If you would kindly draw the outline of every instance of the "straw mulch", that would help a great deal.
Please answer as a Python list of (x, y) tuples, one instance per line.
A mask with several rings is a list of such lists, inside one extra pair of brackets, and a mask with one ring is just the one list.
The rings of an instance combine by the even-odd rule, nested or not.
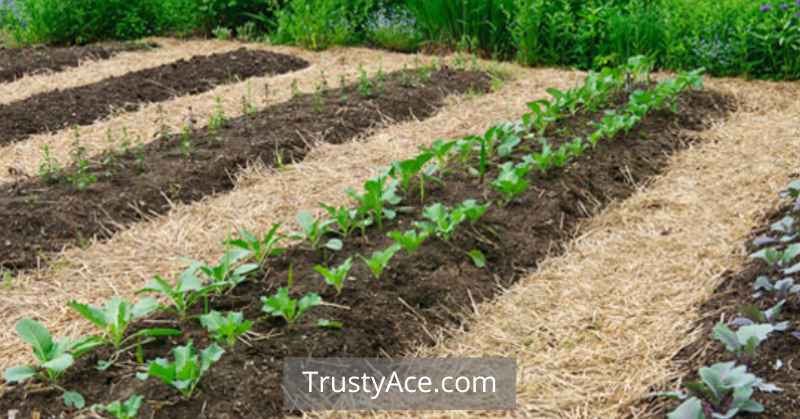
[(800, 174), (800, 84), (715, 80), (707, 82), (708, 87), (734, 93), (744, 105), (727, 121), (704, 133), (702, 143), (674, 157), (666, 173), (625, 201), (614, 204), (603, 213), (586, 222), (564, 255), (547, 259), (534, 274), (525, 279), (497, 301), (477, 307), (468, 331), (454, 331), (435, 348), (421, 348), (414, 356), (453, 357), (505, 356), (518, 359), (518, 411), (498, 413), (411, 414), (407, 417), (463, 417), (486, 416), (544, 418), (616, 418), (628, 413), (636, 417), (652, 417), (636, 409), (636, 402), (649, 395), (654, 387), (685, 374), (669, 362), (679, 349), (698, 338), (689, 331), (700, 314), (696, 308), (711, 295), (726, 269), (739, 269), (747, 260), (743, 245), (751, 230), (761, 225), (766, 214), (778, 204), (777, 193)]
[[(372, 76), (381, 68), (387, 72), (401, 69), (404, 65), (413, 66), (415, 61), (414, 56), (386, 53), (365, 49), (336, 49), (320, 54), (295, 48), (248, 44), (247, 48), (268, 50), (298, 56), (308, 61), (312, 66), (299, 71), (275, 76), (256, 77), (238, 83), (220, 86), (202, 94), (177, 98), (171, 101), (154, 104), (143, 104), (138, 111), (119, 114), (104, 119), (90, 126), (78, 128), (80, 143), (90, 155), (115, 147), (119, 147), (127, 131), (127, 140), (133, 145), (152, 141), (161, 127), (166, 126), (173, 132), (179, 132), (191, 115), (197, 122), (196, 127), (204, 127), (215, 109), (215, 99), (219, 97), (226, 115), (230, 117), (242, 116), (242, 97), (246, 98), (259, 109), (289, 99), (292, 94), (292, 83), (296, 81), (296, 87), (303, 92), (312, 92), (324, 76), (331, 87), (337, 87), (343, 74), (350, 83), (355, 82), (360, 64)], [(36, 135), (18, 143), (0, 146), (0, 182), (10, 182), (28, 176), (35, 176), (43, 157), (42, 148), (47, 144), (52, 157), (63, 164), (68, 162), (76, 135), (72, 130), (66, 129), (50, 134)], [(213, 41), (170, 41), (168, 47), (163, 40), (158, 41), (166, 46), (153, 51), (133, 53), (139, 61), (151, 63), (153, 54), (167, 54), (171, 51), (173, 56), (208, 55), (212, 53), (242, 47), (240, 43)], [(85, 72), (87, 77), (91, 77), (100, 63), (79, 67), (73, 72)], [(59, 81), (49, 80), (50, 89), (62, 86)], [(177, 53), (182, 50), (182, 45), (186, 46), (187, 52)], [(170, 60), (161, 59), (161, 64)]]
[[(91, 327), (66, 308), (65, 304), (72, 299), (99, 305), (114, 294), (129, 297), (156, 273), (171, 276), (186, 265), (185, 257), (211, 261), (221, 256), (221, 242), (239, 225), (258, 231), (266, 230), (273, 222), (292, 222), (298, 210), (316, 208), (319, 202), (342, 202), (344, 188), (358, 185), (392, 160), (413, 156), (420, 145), (428, 145), (439, 137), (451, 138), (481, 131), (499, 120), (518, 117), (524, 112), (528, 101), (546, 96), (547, 87), (570, 88), (582, 78), (581, 73), (546, 69), (528, 70), (507, 66), (514, 78), (496, 92), (481, 96), (452, 98), (451, 103), (432, 118), (422, 122), (409, 122), (378, 130), (362, 141), (337, 145), (321, 145), (302, 163), (287, 166), (279, 171), (252, 168), (240, 177), (236, 190), (195, 204), (178, 206), (170, 214), (138, 225), (103, 243), (92, 243), (86, 249), (69, 249), (48, 268), (23, 275), (15, 279), (12, 288), (0, 293), (0, 369), (28, 359), (27, 348), (14, 334), (13, 325), (20, 317), (29, 316), (42, 320), (59, 335), (74, 335), (91, 331)], [(338, 50), (321, 54), (318, 61), (327, 63), (324, 67), (329, 78), (337, 71), (351, 71), (362, 61), (376, 68), (382, 58), (384, 69), (396, 68), (413, 58), (364, 50)], [(236, 103), (242, 90), (234, 90), (224, 98), (226, 102)], [(299, 79), (302, 87), (311, 87), (314, 78)], [(305, 73), (318, 76), (319, 67)], [(140, 124), (148, 124), (149, 118), (141, 118)]]

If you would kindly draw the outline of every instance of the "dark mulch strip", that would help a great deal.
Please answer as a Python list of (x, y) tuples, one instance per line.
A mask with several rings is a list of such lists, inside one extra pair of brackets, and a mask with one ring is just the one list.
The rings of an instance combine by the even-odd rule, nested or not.
[[(726, 271), (723, 281), (710, 298), (698, 310), (704, 316), (694, 327), (701, 332), (699, 340), (682, 349), (672, 361), (683, 370), (693, 371), (682, 380), (687, 382), (700, 380), (696, 373), (699, 368), (721, 362), (736, 361), (736, 357), (726, 351), (723, 345), (712, 338), (712, 329), (721, 319), (730, 320), (739, 316), (738, 307), (745, 304), (756, 304), (762, 311), (772, 307), (781, 299), (766, 292), (761, 298), (755, 299), (753, 287), (758, 276), (783, 277), (778, 270), (761, 261), (752, 260), (739, 272)], [(758, 358), (748, 366), (748, 371), (765, 380), (783, 389), (781, 393), (767, 394), (756, 391), (754, 398), (766, 407), (763, 417), (778, 419), (800, 419), (800, 374), (797, 369), (800, 364), (800, 341), (788, 332), (772, 334), (759, 348)], [(791, 322), (790, 332), (800, 328), (800, 296), (795, 295), (788, 297), (779, 320)], [(754, 231), (746, 246), (749, 253), (756, 252), (751, 240), (769, 232), (769, 226), (790, 214), (800, 220), (800, 213), (792, 213), (790, 207), (784, 207), (770, 215), (765, 226)], [(656, 399), (651, 401), (650, 409), (655, 412), (663, 412), (673, 410), (679, 404)], [(782, 361), (783, 367), (779, 369), (774, 368), (777, 360)], [(786, 244), (798, 243), (799, 239)]]
[(79, 66), (81, 62), (92, 60), (104, 60), (124, 52), (148, 49), (157, 47), (157, 44), (115, 43), (82, 46), (64, 47), (0, 48), (0, 83), (13, 81), (27, 75), (33, 75), (41, 73), (62, 71), (68, 68)]
[(219, 85), (269, 74), (283, 74), (307, 67), (309, 63), (296, 57), (264, 51), (241, 49), (235, 51), (191, 58), (140, 71), (106, 79), (93, 84), (62, 90), (55, 90), (35, 95), (19, 101), (0, 106), (0, 145), (16, 142), (32, 135), (64, 129), (69, 127), (91, 125), (97, 120), (119, 112), (135, 111), (141, 104), (161, 102), (180, 96), (199, 94), (210, 90)]
[[(368, 357), (397, 356), (418, 345), (432, 343), (430, 335), (461, 324), (466, 307), (494, 298), (500, 286), (508, 286), (531, 272), (546, 255), (559, 252), (575, 232), (578, 221), (603, 208), (609, 201), (626, 198), (636, 190), (627, 175), (642, 183), (663, 170), (670, 154), (692, 142), (691, 130), (704, 130), (703, 120), (723, 118), (733, 106), (732, 100), (713, 92), (691, 92), (680, 98), (680, 113), (656, 112), (644, 120), (640, 127), (593, 150), (562, 171), (533, 176), (531, 190), (507, 208), (493, 207), (477, 225), (462, 227), (450, 243), (430, 240), (414, 255), (399, 254), (379, 282), (371, 279), (365, 267), (357, 260), (346, 288), (338, 297), (311, 268), (323, 261), (335, 265), (356, 253), (369, 254), (390, 244), (381, 232), (368, 229), (368, 237), (349, 237), (342, 252), (323, 255), (301, 248), (292, 248), (287, 254), (269, 264), (267, 271), (225, 296), (211, 301), (213, 309), (243, 311), (248, 319), (261, 317), (259, 297), (271, 294), (286, 283), (288, 268), (293, 265), (296, 279), (294, 293), (319, 292), (325, 300), (348, 306), (349, 310), (326, 307), (314, 309), (295, 326), (288, 328), (278, 320), (258, 320), (254, 331), (271, 337), (231, 349), (205, 378), (195, 399), (181, 402), (175, 392), (153, 382), (136, 381), (130, 368), (119, 368), (100, 373), (92, 368), (108, 351), (88, 358), (63, 382), (66, 388), (80, 389), (90, 402), (127, 398), (134, 392), (144, 395), (151, 404), (143, 410), (143, 417), (168, 418), (245, 418), (282, 416), (282, 395), (280, 389), (282, 360), (287, 357)], [(494, 197), (494, 193), (458, 170), (445, 177), (445, 185), (430, 188), (426, 203), (456, 204), (468, 198)], [(55, 415), (65, 410), (52, 392), (26, 395), (24, 388), (11, 388), (0, 400), (0, 411), (11, 407), (27, 414), (34, 410)], [(179, 324), (186, 335), (182, 339), (146, 346), (146, 359), (166, 355), (170, 347), (191, 338), (201, 349), (210, 342), (196, 321)], [(549, 132), (555, 144), (586, 132), (588, 121), (601, 115), (574, 117)], [(386, 229), (406, 229), (419, 215), (419, 207), (388, 224)], [(478, 247), (488, 256), (487, 269), (477, 269), (464, 252)], [(321, 318), (340, 320), (346, 327), (340, 331), (319, 329), (313, 325)], [(406, 199), (406, 205), (418, 205), (416, 192)]]
[[(417, 73), (392, 74), (386, 77), (382, 93), (363, 97), (353, 85), (344, 90), (333, 89), (318, 95), (303, 95), (270, 107), (254, 115), (237, 118), (215, 132), (204, 129), (189, 134), (191, 148), (182, 147), (183, 135), (176, 134), (133, 148), (126, 152), (117, 151), (90, 159), (90, 172), (99, 181), (81, 192), (63, 178), (58, 184), (48, 184), (39, 177), (0, 187), (0, 224), (4, 230), (4, 244), (0, 246), (0, 268), (11, 270), (27, 269), (38, 265), (42, 254), (60, 251), (63, 247), (79, 244), (92, 237), (107, 238), (124, 226), (140, 221), (144, 214), (165, 214), (176, 203), (193, 202), (212, 194), (226, 192), (234, 187), (233, 176), (250, 162), (259, 161), (268, 166), (302, 160), (317, 142), (336, 144), (351, 140), (373, 128), (396, 122), (428, 118), (443, 106), (447, 95), (489, 91), (488, 77), (482, 73), (444, 70), (432, 73), (431, 79), (409, 83)], [(74, 165), (66, 171), (75, 174)]]

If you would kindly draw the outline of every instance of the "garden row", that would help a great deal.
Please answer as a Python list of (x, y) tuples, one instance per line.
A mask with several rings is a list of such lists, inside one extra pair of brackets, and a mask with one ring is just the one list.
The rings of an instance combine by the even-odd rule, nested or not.
[(10, 82), (27, 75), (32, 75), (49, 71), (61, 71), (65, 69), (78, 66), (85, 61), (102, 60), (110, 58), (122, 52), (133, 51), (157, 47), (157, 44), (115, 43), (114, 44), (81, 46), (64, 48), (0, 48), (0, 83)]
[(688, 376), (682, 386), (685, 390), (660, 394), (684, 401), (668, 415), (670, 419), (730, 418), (750, 413), (764, 413), (771, 418), (795, 419), (800, 409), (800, 387), (795, 367), (800, 360), (797, 349), (800, 345), (800, 284), (794, 280), (800, 269), (800, 181), (793, 181), (781, 195), (787, 202), (772, 217), (768, 226), (757, 231), (755, 239), (748, 244), (753, 260), (738, 272), (729, 272), (710, 300), (701, 307), (701, 312), (709, 314), (696, 326), (705, 333), (700, 340), (681, 350), (674, 361), (691, 366), (696, 372)]
[(120, 139), (109, 134), (109, 149), (100, 155), (89, 156), (81, 145), (79, 128), (74, 129), (71, 162), (65, 165), (49, 156), (46, 148), (39, 170), (39, 176), (0, 186), (0, 224), (6, 231), (5, 244), (0, 251), (0, 268), (12, 271), (42, 266), (47, 255), (69, 246), (82, 245), (92, 238), (109, 238), (118, 231), (149, 216), (165, 214), (178, 203), (190, 203), (216, 193), (223, 193), (234, 188), (236, 175), (243, 167), (256, 162), (268, 167), (277, 167), (302, 160), (318, 143), (338, 144), (355, 139), (371, 129), (391, 123), (428, 118), (444, 105), (449, 95), (487, 92), (490, 86), (489, 78), (484, 72), (428, 67), (385, 74), (381, 70), (371, 76), (362, 68), (358, 80), (321, 80), (313, 93), (303, 94), (295, 87), (292, 100), (257, 111), (256, 101), (269, 102), (269, 86), (241, 97), (242, 117), (227, 118), (219, 102), (206, 127), (195, 129), (191, 117), (176, 134), (165, 127), (160, 129), (159, 138), (146, 144), (124, 133)]
[[(5, 379), (14, 385), (0, 399), (0, 410), (13, 407), (25, 415), (36, 411), (49, 416), (84, 408), (86, 401), (103, 403), (92, 408), (120, 418), (135, 417), (138, 411), (149, 417), (227, 416), (232, 417), (272, 417), (282, 415), (281, 364), (286, 357), (361, 357), (398, 356), (419, 343), (432, 343), (445, 328), (459, 323), (466, 308), (492, 298), (561, 247), (574, 233), (577, 223), (611, 201), (631, 195), (637, 184), (660, 172), (671, 153), (690, 144), (689, 131), (704, 129), (709, 121), (724, 117), (733, 105), (729, 97), (687, 89), (702, 86), (700, 72), (686, 73), (657, 84), (649, 83), (650, 63), (640, 57), (625, 67), (589, 74), (584, 85), (566, 92), (550, 89), (553, 99), (530, 103), (531, 111), (518, 121), (498, 124), (479, 136), (436, 141), (413, 158), (398, 162), (365, 183), (362, 190), (348, 190), (355, 207), (339, 203), (321, 206), (326, 218), (303, 211), (296, 217), (301, 230), (285, 234), (277, 224), (264, 234), (241, 231), (225, 243), (226, 253), (217, 263), (194, 262), (173, 281), (157, 276), (140, 292), (161, 297), (162, 304), (146, 297), (133, 304), (116, 298), (99, 308), (72, 302), (69, 306), (99, 328), (101, 335), (74, 340), (54, 340), (38, 322), (23, 318), (16, 327), (21, 337), (33, 346), (37, 363), (6, 370)], [(149, 384), (158, 380), (175, 391)], [(40, 384), (38, 391), (25, 384), (32, 380)], [(52, 396), (61, 393), (66, 405)]]
[(146, 103), (159, 103), (179, 96), (199, 94), (210, 90), (219, 85), (269, 74), (282, 74), (306, 68), (309, 64), (303, 60), (291, 56), (265, 51), (242, 49), (230, 52), (196, 57), (107, 79), (91, 84), (63, 90), (53, 90), (0, 106), (0, 145), (16, 142), (33, 135), (79, 126), (91, 125), (98, 120), (118, 112), (129, 112)]

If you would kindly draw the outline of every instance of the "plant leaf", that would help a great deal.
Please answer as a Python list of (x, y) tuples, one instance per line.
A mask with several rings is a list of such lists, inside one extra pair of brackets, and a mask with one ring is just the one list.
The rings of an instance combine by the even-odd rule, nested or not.
[(85, 399), (80, 393), (72, 391), (67, 391), (63, 393), (63, 401), (67, 407), (73, 407), (77, 409), (83, 409), (85, 406)]
[(25, 381), (33, 377), (36, 373), (36, 369), (32, 367), (28, 366), (20, 366), (6, 369), (4, 373), (4, 377), (5, 381), (11, 384), (16, 383), (20, 383)]
[(484, 268), (486, 265), (486, 259), (485, 255), (481, 251), (477, 249), (474, 249), (468, 252), (468, 253), (476, 267), (480, 268)]
[(49, 361), (42, 364), (42, 368), (55, 371), (55, 372), (60, 373), (65, 371), (74, 364), (74, 358), (69, 354), (63, 354)]
[(40, 361), (44, 361), (48, 359), (47, 354), (53, 349), (53, 340), (48, 330), (40, 323), (31, 319), (25, 318), (16, 323), (16, 331), (21, 338), (32, 346), (35, 354)]
[(693, 397), (681, 404), (678, 408), (667, 415), (667, 419), (706, 419), (703, 410), (702, 402), (698, 399)]

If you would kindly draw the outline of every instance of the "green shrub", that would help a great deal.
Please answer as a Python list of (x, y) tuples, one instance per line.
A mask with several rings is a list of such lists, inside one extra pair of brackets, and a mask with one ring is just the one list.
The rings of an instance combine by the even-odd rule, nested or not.
[(277, 28), (272, 41), (279, 43), (292, 43), (314, 50), (322, 50), (334, 45), (342, 45), (354, 43), (359, 39), (359, 30), (363, 28), (371, 12), (377, 4), (377, 0), (290, 0), (287, 6), (277, 11)]

